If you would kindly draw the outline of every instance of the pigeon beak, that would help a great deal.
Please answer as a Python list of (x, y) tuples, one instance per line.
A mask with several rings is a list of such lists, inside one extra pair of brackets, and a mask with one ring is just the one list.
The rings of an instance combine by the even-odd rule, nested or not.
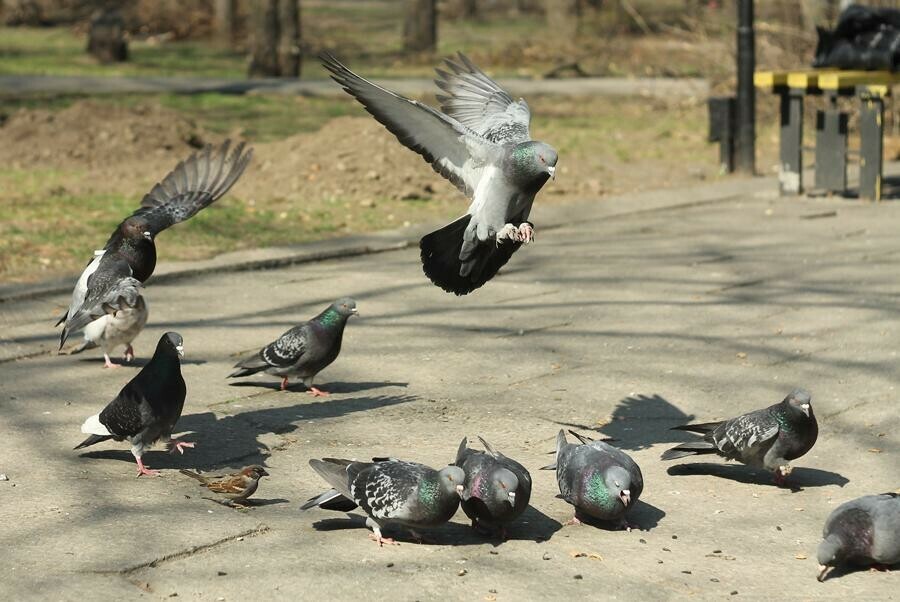
[(819, 568), (819, 572), (817, 576), (817, 580), (820, 582), (824, 582), (826, 574), (829, 568), (827, 565), (819, 565), (818, 568)]
[(462, 497), (464, 490), (464, 486), (461, 484), (457, 485), (456, 486), (456, 491), (459, 496)]
[(350, 311), (352, 315), (359, 315), (358, 309), (356, 308), (352, 308)]
[(516, 493), (513, 491), (509, 491), (508, 494), (509, 499), (510, 503), (514, 505), (515, 503)]
[(147, 239), (152, 241), (152, 233), (148, 231), (144, 231), (146, 232), (143, 232), (143, 236)]
[(547, 171), (552, 179), (555, 180), (555, 175), (556, 167), (554, 166), (547, 166)]
[(620, 492), (620, 497), (625, 505), (628, 506), (630, 502), (630, 490), (622, 490), (621, 494)]
[(177, 347), (176, 345), (176, 350), (179, 356), (179, 357), (183, 358), (184, 356), (184, 349), (183, 345), (178, 345)]
[(801, 404), (800, 408), (804, 413), (807, 417), (809, 416), (810, 406), (808, 403), (806, 404)]

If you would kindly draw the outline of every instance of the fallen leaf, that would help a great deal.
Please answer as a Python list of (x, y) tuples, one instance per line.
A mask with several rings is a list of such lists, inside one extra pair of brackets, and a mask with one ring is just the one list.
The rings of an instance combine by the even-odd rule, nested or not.
[(803, 560), (807, 559), (807, 556), (799, 553), (795, 555), (795, 558), (799, 560)]
[(882, 450), (878, 448), (871, 448), (867, 450), (871, 453), (882, 453)]

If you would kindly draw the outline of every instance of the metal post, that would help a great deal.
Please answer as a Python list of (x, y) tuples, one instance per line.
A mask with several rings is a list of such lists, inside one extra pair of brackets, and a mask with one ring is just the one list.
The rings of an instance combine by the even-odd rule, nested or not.
[(736, 167), (738, 171), (751, 174), (755, 172), (755, 92), (753, 78), (755, 67), (755, 46), (753, 24), (753, 0), (738, 0), (737, 57), (737, 106)]

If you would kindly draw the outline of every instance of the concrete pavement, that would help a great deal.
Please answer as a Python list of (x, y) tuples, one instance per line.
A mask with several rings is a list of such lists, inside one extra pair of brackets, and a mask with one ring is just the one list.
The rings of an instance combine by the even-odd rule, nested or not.
[[(135, 479), (127, 444), (106, 443), (75, 453), (81, 420), (106, 404), (137, 369), (103, 370), (99, 354), (62, 357), (47, 354), (56, 337), (51, 318), (66, 301), (66, 293), (11, 300), (1, 305), (5, 358), (25, 357), (0, 363), (0, 474), (0, 545), (4, 551), (2, 599), (240, 599), (355, 598), (492, 600), (554, 598), (704, 599), (817, 598), (890, 599), (898, 589), (900, 573), (854, 572), (817, 584), (814, 553), (826, 515), (847, 498), (900, 488), (898, 390), (900, 205), (832, 199), (777, 199), (772, 179), (755, 179), (536, 209), (537, 243), (518, 252), (496, 280), (469, 297), (455, 298), (430, 285), (421, 273), (415, 247), (255, 271), (201, 273), (149, 283), (150, 325), (135, 344), (139, 358), (146, 358), (162, 331), (177, 330), (185, 337), (188, 399), (179, 427), (198, 447), (177, 458), (155, 450), (144, 457), (163, 477)], [(298, 505), (325, 485), (306, 464), (309, 457), (393, 455), (439, 466), (452, 460), (461, 437), (477, 435), (530, 468), (534, 479), (533, 507), (501, 545), (473, 534), (462, 515), (430, 534), (433, 542), (379, 548), (368, 539), (359, 519), (316, 510), (300, 514)], [(659, 453), (690, 435), (667, 430), (684, 420), (724, 418), (776, 402), (795, 386), (810, 388), (821, 431), (818, 444), (794, 465), (794, 490), (774, 488), (768, 476), (722, 461), (661, 463)], [(558, 498), (553, 472), (541, 471), (560, 427), (614, 436), (643, 468), (645, 491), (631, 519), (645, 530), (631, 533), (562, 526), (572, 509)], [(342, 356), (316, 381), (334, 395), (314, 400), (298, 387), (282, 394), (274, 377), (250, 377), (241, 384), (224, 378), (238, 354), (256, 348), (341, 295), (356, 297), (362, 316), (348, 324)], [(177, 468), (223, 470), (263, 461), (272, 475), (260, 485), (259, 505), (243, 513), (214, 505)]]

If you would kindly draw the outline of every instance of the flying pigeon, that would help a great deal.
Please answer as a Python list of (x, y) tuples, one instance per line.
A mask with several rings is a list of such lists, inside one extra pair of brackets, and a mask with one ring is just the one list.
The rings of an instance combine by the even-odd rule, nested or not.
[(244, 502), (256, 492), (261, 478), (270, 474), (261, 465), (248, 465), (237, 473), (223, 476), (208, 477), (199, 473), (184, 469), (179, 472), (200, 482), (200, 484), (213, 492), (221, 495), (227, 500), (226, 505), (242, 506)]
[(668, 460), (699, 454), (717, 454), (731, 460), (736, 460), (748, 465), (773, 471), (775, 482), (781, 486), (792, 470), (789, 461), (805, 455), (816, 442), (818, 431), (817, 422), (812, 409), (810, 392), (802, 389), (795, 389), (781, 402), (767, 408), (748, 413), (726, 421), (677, 426), (673, 429), (700, 433), (705, 436), (700, 440), (683, 443), (664, 452), (661, 459)]
[(138, 476), (145, 475), (158, 476), (158, 471), (151, 470), (142, 463), (142, 454), (161, 438), (171, 452), (184, 453), (184, 448), (194, 448), (194, 443), (173, 439), (171, 435), (183, 409), (186, 393), (185, 383), (181, 374), (180, 359), (183, 355), (183, 338), (176, 332), (167, 332), (160, 339), (153, 357), (144, 367), (101, 412), (88, 418), (81, 427), (81, 432), (90, 435), (74, 449), (81, 449), (111, 439), (118, 441), (128, 439), (138, 467)]
[(633, 527), (625, 520), (625, 514), (637, 501), (643, 490), (642, 472), (632, 458), (622, 451), (601, 440), (594, 440), (574, 432), (570, 431), (580, 441), (580, 445), (567, 443), (564, 431), (560, 430), (557, 437), (556, 462), (542, 469), (555, 469), (561, 497), (575, 507), (575, 516), (566, 524), (582, 524), (581, 517), (585, 515), (605, 521), (619, 521), (624, 528), (630, 531)]
[(818, 581), (824, 581), (829, 568), (846, 563), (865, 566), (875, 564), (886, 566), (900, 563), (900, 493), (886, 493), (878, 495), (867, 495), (844, 503), (834, 510), (827, 519), (823, 531), (823, 541), (818, 545), (817, 556), (819, 567)]
[(466, 476), (461, 505), (466, 515), (471, 519), (473, 527), (477, 529), (482, 525), (499, 528), (500, 536), (505, 539), (505, 525), (511, 522), (525, 511), (530, 499), (532, 481), (529, 472), (519, 463), (494, 450), (483, 438), (478, 437), (484, 447), (485, 452), (469, 449), (466, 437), (460, 443), (455, 463), (465, 471)]
[(140, 208), (118, 225), (102, 251), (97, 251), (81, 275), (73, 291), (70, 307), (56, 324), (65, 323), (60, 339), (60, 350), (70, 334), (79, 330), (98, 318), (136, 305), (140, 287), (154, 272), (156, 261), (155, 237), (166, 228), (188, 219), (223, 196), (242, 174), (252, 156), (252, 149), (244, 150), (244, 143), (239, 144), (230, 152), (230, 140), (214, 150), (209, 146), (181, 162), (143, 198)]
[(532, 140), (529, 129), (530, 111), (524, 99), (515, 100), (460, 52), (458, 60), (446, 59), (447, 71), (438, 69), (436, 83), (446, 94), (436, 96), (441, 103), (441, 112), (382, 88), (355, 74), (333, 56), (326, 53), (320, 56), (324, 66), (336, 81), (406, 146), (423, 157), (437, 173), (446, 178), (472, 201), (466, 214), (450, 224), (423, 237), (420, 242), (422, 268), (432, 282), (444, 290), (459, 295), (468, 294), (490, 280), (520, 246), (534, 240), (534, 228), (528, 219), (535, 196), (548, 179), (554, 177), (558, 158), (556, 150), (545, 143)]
[(389, 458), (375, 458), (371, 463), (329, 458), (310, 460), (309, 465), (334, 488), (307, 501), (300, 509), (305, 510), (318, 506), (327, 509), (348, 511), (358, 506), (367, 514), (366, 525), (373, 530), (373, 537), (380, 545), (395, 542), (382, 536), (382, 529), (396, 525), (408, 528), (417, 539), (422, 539), (413, 529), (440, 525), (450, 520), (458, 508), (466, 474), (459, 466), (447, 466), (439, 471), (421, 464)]
[(243, 377), (263, 371), (267, 373), (282, 377), (281, 390), (286, 390), (290, 376), (300, 377), (312, 396), (325, 396), (330, 394), (313, 386), (313, 380), (318, 373), (333, 362), (340, 352), (344, 328), (349, 317), (357, 314), (356, 302), (350, 298), (340, 298), (316, 317), (289, 330), (273, 342), (264, 347), (255, 355), (235, 364), (236, 369), (229, 377)]

